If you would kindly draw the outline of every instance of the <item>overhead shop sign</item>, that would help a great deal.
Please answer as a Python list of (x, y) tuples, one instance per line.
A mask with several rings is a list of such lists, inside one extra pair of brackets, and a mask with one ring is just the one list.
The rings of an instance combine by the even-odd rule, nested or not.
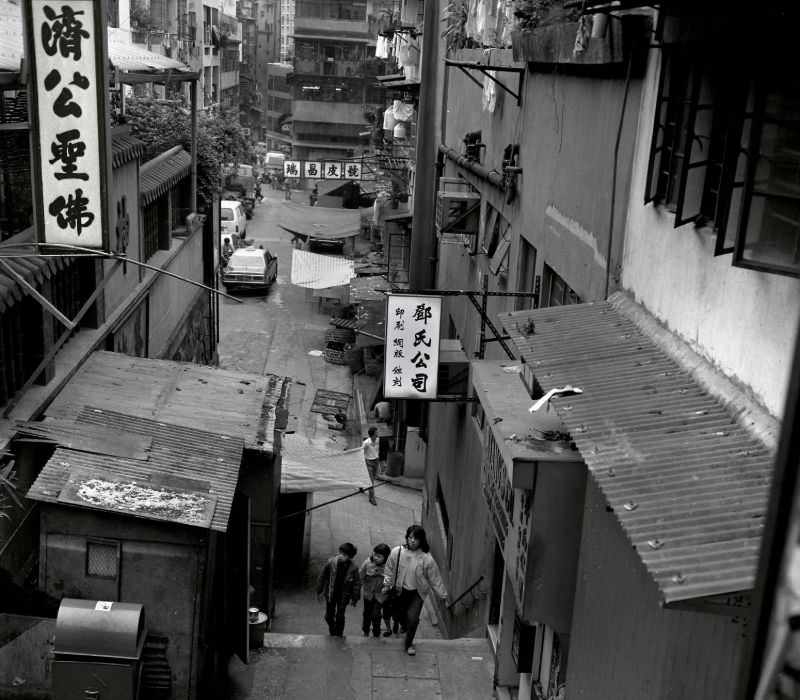
[(385, 357), (383, 394), (388, 398), (436, 399), (438, 387), (439, 348), (441, 317), (441, 297), (388, 294), (387, 301)]
[(108, 95), (106, 73), (107, 59), (105, 6), (101, 1), (82, 0), (56, 1), (28, 0), (24, 5), (27, 49), (26, 54), (31, 60), (32, 119), (34, 181), (39, 183), (36, 201), (38, 237), (42, 243), (69, 244), (92, 248), (103, 248), (107, 222), (108, 150)]
[(308, 178), (338, 180), (361, 180), (363, 170), (361, 161), (307, 161), (289, 160), (284, 162), (284, 176), (291, 178), (303, 177)]

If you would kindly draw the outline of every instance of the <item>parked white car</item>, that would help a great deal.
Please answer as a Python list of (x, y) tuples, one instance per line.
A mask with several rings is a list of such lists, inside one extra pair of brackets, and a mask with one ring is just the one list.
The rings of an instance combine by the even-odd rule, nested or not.
[(239, 248), (232, 254), (223, 273), (223, 283), (227, 290), (246, 289), (260, 290), (269, 288), (277, 277), (277, 259), (267, 250), (251, 246), (246, 248)]

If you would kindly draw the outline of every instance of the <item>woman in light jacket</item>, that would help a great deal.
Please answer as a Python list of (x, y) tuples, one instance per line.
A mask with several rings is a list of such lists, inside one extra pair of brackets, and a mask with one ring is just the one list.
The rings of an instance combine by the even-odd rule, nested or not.
[(395, 606), (399, 613), (400, 623), (405, 632), (405, 650), (411, 656), (417, 654), (413, 643), (425, 597), (431, 589), (445, 602), (448, 597), (437, 564), (431, 554), (424, 529), (416, 525), (411, 525), (406, 532), (406, 545), (393, 548), (384, 570), (384, 588), (387, 592), (394, 587), (395, 591)]

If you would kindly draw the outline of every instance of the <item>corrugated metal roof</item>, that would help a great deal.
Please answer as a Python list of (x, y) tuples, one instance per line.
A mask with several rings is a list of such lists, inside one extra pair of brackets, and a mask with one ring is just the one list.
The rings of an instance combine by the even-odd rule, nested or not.
[(737, 423), (730, 411), (613, 304), (609, 301), (500, 314), (500, 319), (543, 391), (566, 385), (580, 387), (584, 393), (554, 398), (550, 401), (572, 435), (588, 468), (667, 603), (750, 590), (754, 584), (772, 470), (771, 451)]
[(180, 61), (149, 50), (141, 46), (131, 43), (109, 40), (108, 45), (109, 60), (113, 67), (122, 71), (149, 72), (160, 72), (173, 71), (177, 73), (191, 73), (191, 68)]
[(141, 166), (140, 171), (140, 201), (143, 206), (148, 205), (171, 188), (190, 173), (192, 160), (190, 154), (180, 148), (166, 156), (163, 154)]
[(74, 421), (87, 405), (107, 410), (197, 429), (207, 432), (232, 435), (241, 438), (250, 449), (272, 452), (277, 407), (292, 380), (270, 374), (256, 375), (182, 362), (137, 357), (106, 351), (95, 351), (59, 393), (46, 410), (46, 416)]
[(103, 431), (111, 430), (129, 436), (137, 435), (150, 438), (152, 442), (146, 459), (124, 458), (109, 454), (79, 451), (58, 447), (39, 475), (27, 494), (30, 499), (57, 503), (72, 474), (81, 473), (101, 474), (117, 481), (124, 480), (140, 483), (165, 475), (184, 478), (195, 484), (207, 482), (209, 495), (217, 499), (210, 526), (213, 530), (226, 531), (234, 493), (237, 484), (243, 446), (243, 439), (228, 435), (222, 435), (173, 424), (85, 406), (75, 421), (83, 426), (96, 426)]

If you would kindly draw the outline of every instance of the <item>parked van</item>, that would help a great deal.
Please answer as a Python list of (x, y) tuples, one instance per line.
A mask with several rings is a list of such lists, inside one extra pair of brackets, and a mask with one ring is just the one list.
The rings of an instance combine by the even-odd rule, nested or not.
[(239, 239), (244, 239), (247, 225), (247, 220), (244, 208), (241, 202), (234, 200), (222, 200), (220, 204), (221, 239), (220, 246), (221, 246), (226, 236), (230, 238), (232, 243), (235, 239), (232, 237), (235, 236)]

